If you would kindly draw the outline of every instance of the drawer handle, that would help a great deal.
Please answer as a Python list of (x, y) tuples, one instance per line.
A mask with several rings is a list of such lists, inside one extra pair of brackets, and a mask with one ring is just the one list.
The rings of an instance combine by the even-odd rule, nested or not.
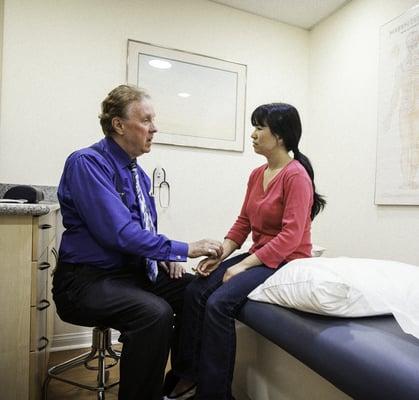
[(38, 269), (42, 271), (43, 270), (47, 269), (51, 267), (51, 264), (47, 262), (41, 262), (38, 268)]
[(49, 339), (47, 337), (43, 336), (39, 339), (39, 342), (44, 341), (44, 344), (39, 346), (38, 346), (37, 350), (40, 351), (44, 350), (48, 345), (49, 343)]
[(55, 247), (52, 247), (51, 251), (55, 258), (56, 262), (58, 262), (58, 253)]
[(38, 227), (43, 230), (44, 230), (52, 228), (52, 225), (48, 224), (43, 224)]
[[(48, 300), (44, 299), (40, 301), (38, 306), (37, 307), (38, 310), (41, 311), (49, 307), (50, 306), (50, 302)], [(42, 304), (44, 305), (41, 305)]]
[(57, 268), (58, 262), (58, 253), (56, 249), (54, 248), (56, 247), (52, 247), (51, 250), (52, 253), (55, 259), (55, 265), (53, 271), (52, 269), (51, 276), (53, 276), (54, 275)]

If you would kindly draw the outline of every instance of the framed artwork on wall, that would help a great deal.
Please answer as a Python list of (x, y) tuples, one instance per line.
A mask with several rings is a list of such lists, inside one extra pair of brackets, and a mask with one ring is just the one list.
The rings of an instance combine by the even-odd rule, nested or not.
[(381, 205), (419, 205), (419, 6), (415, 6), (396, 18), (381, 27), (380, 32), (378, 122), (375, 203)]
[(246, 80), (247, 67), (245, 65), (189, 52), (167, 48), (133, 40), (128, 40), (127, 63), (127, 83), (143, 88), (150, 93), (156, 113), (156, 122), (158, 131), (154, 139), (156, 143), (242, 152), (244, 148), (244, 135)]

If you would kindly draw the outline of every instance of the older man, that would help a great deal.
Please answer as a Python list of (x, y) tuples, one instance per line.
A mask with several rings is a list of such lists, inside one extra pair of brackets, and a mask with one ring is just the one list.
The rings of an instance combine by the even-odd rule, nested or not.
[(157, 130), (154, 124), (155, 114), (149, 96), (143, 91), (127, 85), (121, 85), (111, 91), (102, 103), (102, 112), (99, 118), (105, 138), (92, 146), (72, 153), (67, 159), (58, 190), (58, 194), (65, 229), (60, 247), (59, 260), (53, 283), (53, 292), (58, 314), (65, 321), (79, 325), (92, 326), (99, 325), (111, 327), (121, 332), (120, 340), (123, 344), (120, 366), (119, 400), (159, 400), (162, 396), (162, 383), (169, 350), (172, 349), (172, 364), (176, 364), (177, 344), (179, 324), (182, 313), (184, 289), (192, 277), (176, 262), (205, 255), (220, 256), (223, 248), (219, 242), (207, 239), (189, 243), (172, 240), (157, 232), (157, 216), (154, 201), (149, 195), (150, 179), (136, 162), (136, 158), (150, 151), (153, 137)]

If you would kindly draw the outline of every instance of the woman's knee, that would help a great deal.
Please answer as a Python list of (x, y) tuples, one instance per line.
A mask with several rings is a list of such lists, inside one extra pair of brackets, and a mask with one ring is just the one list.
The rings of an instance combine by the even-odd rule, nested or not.
[(229, 314), (229, 310), (228, 303), (225, 298), (221, 296), (216, 292), (214, 292), (208, 299), (206, 305), (206, 314), (209, 315), (218, 315), (222, 314), (224, 315)]

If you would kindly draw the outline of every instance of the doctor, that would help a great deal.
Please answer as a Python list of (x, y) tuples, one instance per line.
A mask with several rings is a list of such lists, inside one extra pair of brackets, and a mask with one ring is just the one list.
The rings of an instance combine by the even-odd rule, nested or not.
[(120, 340), (123, 344), (120, 366), (119, 400), (140, 399), (161, 400), (163, 378), (169, 350), (172, 355), (172, 366), (177, 364), (178, 334), (183, 305), (184, 290), (191, 277), (178, 262), (201, 256), (219, 257), (222, 253), (221, 242), (206, 239), (191, 243), (172, 240), (157, 232), (157, 215), (153, 199), (149, 196), (150, 180), (141, 167), (136, 163), (136, 158), (150, 152), (153, 138), (157, 130), (154, 123), (155, 114), (148, 94), (142, 90), (126, 85), (121, 85), (112, 90), (102, 103), (102, 111), (99, 117), (105, 138), (94, 145), (74, 152), (67, 159), (58, 190), (58, 195), (65, 229), (60, 247), (58, 264), (53, 283), (53, 295), (60, 318), (70, 323), (86, 326), (108, 326), (121, 332)]

